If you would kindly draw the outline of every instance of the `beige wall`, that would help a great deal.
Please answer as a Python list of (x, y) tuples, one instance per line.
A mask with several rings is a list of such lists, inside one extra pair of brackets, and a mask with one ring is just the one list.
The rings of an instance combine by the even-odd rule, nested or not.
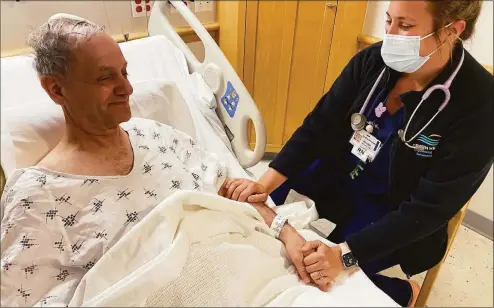
[[(1, 1), (1, 16), (0, 20), (1, 24), (1, 51), (3, 52), (21, 49), (26, 47), (25, 41), (27, 36), (32, 29), (47, 21), (50, 16), (57, 13), (67, 13), (77, 15), (90, 20), (106, 27), (108, 32), (112, 35), (142, 32), (147, 32), (147, 17), (143, 17), (133, 18), (131, 4), (130, 0), (122, 1), (109, 0), (107, 1), (22, 1), (18, 2), (12, 1)], [(216, 17), (216, 8), (211, 12), (199, 12), (195, 15), (204, 23), (214, 22)], [(204, 57), (204, 50), (201, 46), (201, 42), (189, 43), (189, 47), (199, 59)], [(178, 13), (174, 14), (169, 12), (168, 16), (171, 23), (177, 26), (181, 26), (188, 25)]]
[[(484, 1), (481, 13), (476, 27), (476, 31), (473, 38), (465, 44), (468, 51), (482, 64), (493, 66), (493, 1)], [(369, 1), (364, 26), (364, 33), (370, 35), (382, 38), (384, 34), (384, 29), (385, 13), (388, 7), (389, 1)]]
[[(473, 38), (465, 44), (467, 50), (482, 64), (493, 66), (493, 1), (484, 1), (481, 14), (476, 27), (476, 31)], [(491, 168), (489, 174), (484, 182), (472, 199), (470, 209), (488, 219), (493, 221), (493, 169)], [(382, 38), (384, 34), (384, 29), (385, 13), (388, 7), (389, 1), (369, 1), (363, 31), (366, 34)]]
[(5, 51), (24, 48), (27, 35), (30, 31), (45, 22), (52, 15), (58, 13), (65, 13), (74, 14), (90, 20), (106, 27), (109, 33), (113, 35), (118, 34), (134, 32), (145, 32), (147, 29), (147, 17), (131, 18), (131, 1), (22, 1), (18, 2), (12, 1), (1, 1), (1, 50)]

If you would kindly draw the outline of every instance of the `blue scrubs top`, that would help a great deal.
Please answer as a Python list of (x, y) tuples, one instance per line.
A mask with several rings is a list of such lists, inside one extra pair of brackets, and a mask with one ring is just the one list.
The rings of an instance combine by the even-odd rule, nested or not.
[[(351, 152), (353, 146), (348, 142), (345, 159), (353, 166), (359, 170), (358, 175), (354, 179), (348, 174), (335, 174), (327, 169), (326, 163), (318, 158), (298, 179), (290, 179), (270, 194), (276, 204), (282, 204), (291, 188), (310, 197), (314, 193), (318, 193), (328, 185), (339, 185), (353, 205), (354, 209), (352, 216), (344, 222), (339, 224), (339, 230), (334, 240), (343, 242), (348, 235), (358, 232), (367, 226), (379, 220), (388, 213), (390, 207), (388, 203), (389, 173), (391, 150), (391, 144), (399, 129), (402, 125), (404, 108), (401, 108), (391, 116), (384, 107), (389, 93), (388, 89), (384, 89), (375, 95), (365, 114), (368, 120), (373, 122), (378, 126), (374, 128), (373, 135), (381, 141), (382, 147), (373, 161), (365, 164)], [(376, 107), (379, 107), (378, 111), (376, 116)], [(361, 165), (363, 171), (357, 166)]]
[(384, 88), (374, 99), (368, 110), (366, 110), (366, 116), (368, 120), (376, 124), (374, 128), (373, 135), (382, 142), (382, 146), (379, 152), (373, 161), (364, 164), (354, 155), (350, 152), (352, 147), (350, 143), (347, 158), (352, 165), (356, 167), (359, 175), (352, 178), (349, 174), (346, 180), (348, 197), (354, 205), (354, 214), (346, 221), (342, 227), (341, 236), (345, 237), (361, 230), (366, 226), (379, 220), (389, 211), (388, 202), (389, 173), (391, 150), (391, 142), (402, 124), (403, 118), (403, 108), (401, 108), (391, 116), (386, 109), (385, 105), (389, 92)]

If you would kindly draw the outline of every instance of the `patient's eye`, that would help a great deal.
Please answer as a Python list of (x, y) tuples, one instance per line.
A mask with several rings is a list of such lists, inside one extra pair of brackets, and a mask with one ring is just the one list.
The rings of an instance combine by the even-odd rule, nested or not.
[(113, 75), (111, 74), (106, 74), (104, 75), (99, 77), (98, 80), (99, 82), (108, 81), (106, 80), (111, 80), (113, 77)]

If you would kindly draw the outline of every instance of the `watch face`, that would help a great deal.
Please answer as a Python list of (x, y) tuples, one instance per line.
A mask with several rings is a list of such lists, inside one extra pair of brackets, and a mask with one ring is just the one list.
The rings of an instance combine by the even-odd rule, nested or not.
[(352, 253), (347, 253), (342, 256), (342, 258), (343, 262), (345, 266), (345, 267), (349, 267), (353, 266), (357, 264), (357, 260), (356, 259), (353, 255)]

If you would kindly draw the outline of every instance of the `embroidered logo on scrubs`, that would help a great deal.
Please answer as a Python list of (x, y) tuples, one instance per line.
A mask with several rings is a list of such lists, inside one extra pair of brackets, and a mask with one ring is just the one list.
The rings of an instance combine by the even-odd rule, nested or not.
[(434, 151), (439, 143), (441, 136), (436, 134), (433, 134), (429, 136), (428, 137), (422, 134), (417, 137), (416, 141), (413, 145), (415, 151), (417, 156), (429, 158), (432, 157)]

